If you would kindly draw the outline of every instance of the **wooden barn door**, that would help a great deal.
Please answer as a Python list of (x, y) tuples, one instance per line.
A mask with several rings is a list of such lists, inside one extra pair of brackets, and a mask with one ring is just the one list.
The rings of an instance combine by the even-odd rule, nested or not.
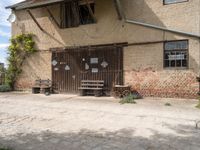
[(52, 80), (56, 89), (59, 93), (77, 93), (80, 86), (81, 80), (104, 80), (105, 82), (105, 88), (109, 91), (111, 90), (113, 85), (115, 84), (119, 84), (119, 85), (123, 84), (123, 54), (122, 47), (110, 47), (104, 48), (106, 47), (102, 48), (98, 48), (89, 50), (90, 49), (74, 49), (68, 50), (64, 52), (53, 52), (52, 57)]

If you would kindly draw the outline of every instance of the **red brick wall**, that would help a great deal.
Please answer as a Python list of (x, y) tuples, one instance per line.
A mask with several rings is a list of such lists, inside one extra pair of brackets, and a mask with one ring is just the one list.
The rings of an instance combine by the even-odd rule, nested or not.
[(159, 71), (152, 71), (150, 68), (148, 69), (137, 71), (136, 70), (130, 71), (126, 71), (125, 74), (125, 80), (126, 84), (132, 85), (132, 89), (137, 91), (143, 96), (147, 97), (152, 96), (156, 97), (160, 97), (177, 98), (175, 97), (184, 98), (196, 98), (199, 89), (199, 85), (197, 81), (196, 80), (196, 74), (190, 71), (185, 70), (184, 72), (183, 70), (177, 71), (179, 70), (173, 71), (174, 70), (163, 71), (157, 72)]

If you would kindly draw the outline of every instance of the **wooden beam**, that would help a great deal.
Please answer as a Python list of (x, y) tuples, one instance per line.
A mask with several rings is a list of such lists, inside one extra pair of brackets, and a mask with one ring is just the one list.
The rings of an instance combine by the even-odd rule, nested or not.
[(90, 4), (88, 0), (86, 0), (86, 2), (89, 12), (95, 23), (97, 22), (97, 20), (90, 6)]
[(129, 43), (125, 46), (131, 46), (144, 45), (157, 44), (167, 42), (167, 40), (161, 40), (159, 41), (153, 41), (143, 42)]
[(60, 25), (55, 18), (51, 12), (48, 7), (45, 7), (47, 11), (51, 18), (60, 29)]
[(77, 46), (73, 47), (75, 46), (70, 47), (72, 46), (66, 47), (59, 47), (51, 48), (50, 51), (56, 51), (58, 48), (61, 52), (62, 51), (73, 49), (78, 49), (76, 48), (83, 49), (90, 49), (88, 48), (93, 49), (103, 48), (112, 47), (123, 47), (136, 46), (145, 45), (158, 44), (166, 42), (168, 42), (168, 40), (161, 40), (159, 41), (153, 41), (141, 42), (129, 43), (125, 42), (121, 43), (115, 43), (105, 44), (95, 45), (79, 46)]
[(122, 20), (126, 21), (124, 20), (126, 20), (126, 16), (125, 16), (123, 8), (121, 4), (121, 0), (116, 0), (114, 1), (116, 6), (117, 12), (117, 14), (118, 12), (121, 19)]
[(119, 20), (122, 20), (122, 17), (118, 6), (116, 0), (113, 0), (114, 2), (115, 7), (118, 17)]
[(40, 30), (44, 32), (44, 30), (38, 22), (34, 16), (31, 12), (32, 11), (28, 10), (27, 11), (33, 20), (39, 28)]
[(50, 48), (50, 51), (56, 51), (58, 48), (60, 51), (64, 51), (72, 49), (94, 49), (101, 48), (116, 47), (124, 47), (128, 45), (128, 43), (126, 42), (122, 42), (124, 43), (114, 43), (106, 44), (92, 45), (78, 46), (72, 46), (60, 47)]
[[(86, 5), (88, 3), (84, 0), (80, 0), (79, 3), (79, 5)], [(95, 0), (88, 0), (88, 1), (90, 4), (95, 2), (93, 1)]]

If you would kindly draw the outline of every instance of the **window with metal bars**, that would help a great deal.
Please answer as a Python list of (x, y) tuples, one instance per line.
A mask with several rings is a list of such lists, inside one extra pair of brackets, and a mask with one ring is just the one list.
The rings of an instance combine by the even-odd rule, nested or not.
[[(91, 15), (89, 11), (88, 7), (85, 3), (85, 5), (79, 5), (79, 9), (80, 19), (80, 23), (81, 25), (90, 24), (94, 23), (94, 20)], [(91, 9), (94, 14), (95, 11), (95, 5), (96, 4), (92, 3), (90, 4), (89, 4)]]
[(188, 40), (183, 40), (181, 41), (175, 41), (165, 42), (164, 45), (164, 67), (167, 68), (187, 68), (188, 66)]

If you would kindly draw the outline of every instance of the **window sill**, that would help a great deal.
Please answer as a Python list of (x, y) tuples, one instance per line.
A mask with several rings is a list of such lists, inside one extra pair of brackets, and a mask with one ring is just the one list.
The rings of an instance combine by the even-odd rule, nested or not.
[(78, 28), (84, 26), (94, 25), (98, 23), (89, 23), (87, 24), (80, 24), (79, 26), (71, 27), (60, 27), (61, 30), (69, 29), (73, 29)]
[(187, 67), (164, 67), (164, 70), (189, 70), (189, 68)]

